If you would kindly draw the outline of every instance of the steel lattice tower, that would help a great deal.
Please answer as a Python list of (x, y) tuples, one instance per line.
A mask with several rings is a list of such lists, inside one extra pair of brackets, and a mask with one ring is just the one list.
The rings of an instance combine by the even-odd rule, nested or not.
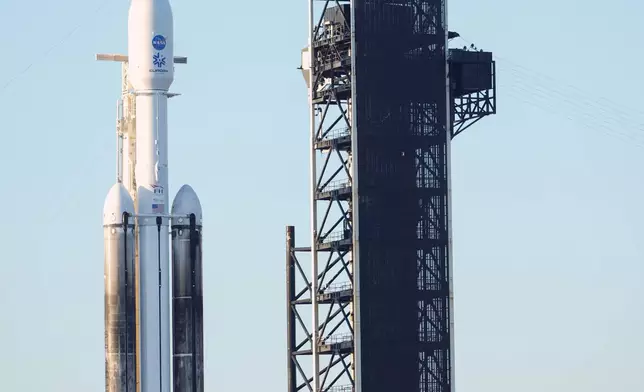
[(311, 209), (310, 248), (295, 248), (295, 228), (287, 227), (288, 391), (379, 392), (452, 392), (454, 387), (454, 356), (450, 204), (450, 140), (474, 122), (496, 111), (494, 64), (491, 53), (448, 49), (448, 40), (458, 35), (447, 31), (446, 0), (392, 0), (309, 1), (309, 46), (303, 50), (302, 68), (309, 92), (310, 116), (311, 183), (310, 187)]

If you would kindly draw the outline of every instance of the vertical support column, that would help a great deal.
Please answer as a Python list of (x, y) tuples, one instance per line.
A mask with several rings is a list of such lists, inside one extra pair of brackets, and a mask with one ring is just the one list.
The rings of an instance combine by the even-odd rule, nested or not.
[(311, 342), (312, 362), (313, 366), (312, 383), (313, 392), (319, 392), (320, 387), (319, 380), (319, 339), (318, 298), (318, 255), (317, 204), (316, 196), (317, 182), (316, 155), (316, 141), (317, 135), (315, 117), (315, 106), (313, 100), (315, 89), (317, 85), (315, 82), (315, 70), (316, 66), (315, 57), (315, 49), (313, 44), (314, 38), (314, 11), (313, 0), (309, 0), (309, 22), (308, 43), (310, 60), (309, 75), (310, 84), (308, 94), (310, 118), (310, 189), (310, 214), (311, 236), (311, 301), (312, 309)]
[(446, 113), (446, 170), (447, 192), (447, 217), (446, 221), (447, 243), (447, 280), (449, 296), (448, 301), (448, 314), (449, 322), (448, 331), (450, 340), (448, 353), (449, 357), (449, 366), (448, 377), (450, 392), (455, 392), (455, 359), (454, 306), (453, 265), (453, 258), (452, 251), (453, 247), (452, 234), (452, 199), (451, 176), (451, 140), (454, 133), (454, 122), (452, 116), (454, 109), (454, 102), (451, 96), (451, 83), (449, 69), (449, 58), (448, 54), (449, 48), (448, 7), (448, 1), (444, 0), (443, 7), (444, 13), (443, 17), (444, 35), (444, 41), (445, 75), (446, 87), (445, 85)]
[(296, 340), (296, 320), (292, 302), (295, 298), (296, 294), (295, 277), (295, 262), (294, 255), (295, 241), (294, 226), (286, 226), (286, 271), (287, 303), (287, 364), (288, 392), (297, 392), (295, 361), (294, 363), (293, 355), (297, 345)]
[(354, 55), (351, 56), (351, 88), (350, 111), (351, 143), (351, 173), (352, 201), (351, 205), (352, 209), (352, 223), (353, 235), (352, 239), (353, 243), (352, 255), (353, 267), (353, 301), (352, 306), (354, 330), (353, 378), (354, 382), (354, 392), (362, 392), (362, 360), (361, 329), (360, 294), (360, 237), (359, 214), (359, 160), (358, 137), (358, 127), (356, 126), (357, 112), (356, 63), (356, 58), (355, 53), (357, 52), (356, 33), (356, 0), (350, 2), (350, 20), (351, 50)]
[(118, 99), (116, 106), (116, 132), (117, 136), (116, 149), (117, 150), (116, 163), (117, 183), (123, 183), (123, 143), (122, 120), (122, 99)]

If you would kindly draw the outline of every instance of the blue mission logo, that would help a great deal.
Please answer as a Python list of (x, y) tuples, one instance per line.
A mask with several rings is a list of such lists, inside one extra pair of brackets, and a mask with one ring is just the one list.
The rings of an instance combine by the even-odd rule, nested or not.
[(153, 64), (155, 68), (156, 69), (150, 69), (149, 72), (154, 73), (166, 73), (169, 71), (166, 69), (166, 57), (164, 56), (160, 53), (157, 53), (153, 55)]
[(155, 50), (159, 51), (163, 50), (166, 46), (166, 38), (162, 35), (156, 35), (152, 40), (152, 45)]
[(166, 64), (166, 58), (160, 53), (156, 53), (153, 57), (153, 62), (156, 68), (161, 68), (165, 66)]

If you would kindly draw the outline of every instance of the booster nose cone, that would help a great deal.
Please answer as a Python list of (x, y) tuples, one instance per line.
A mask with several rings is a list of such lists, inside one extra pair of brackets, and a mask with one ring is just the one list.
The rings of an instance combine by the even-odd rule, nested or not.
[(132, 0), (129, 11), (128, 24), (128, 60), (129, 64), (128, 77), (135, 90), (168, 90), (172, 84), (174, 75), (173, 18), (172, 10), (168, 0)]
[(132, 198), (125, 187), (120, 183), (116, 183), (111, 188), (104, 202), (103, 217), (103, 225), (123, 224), (123, 213), (126, 212), (130, 214), (134, 214), (134, 204)]
[[(181, 187), (174, 199), (172, 206), (172, 215), (186, 216), (190, 214), (195, 214), (197, 223), (199, 226), (202, 222), (202, 208), (198, 196), (191, 186), (186, 184)], [(180, 224), (183, 222), (178, 222), (178, 218), (173, 218), (172, 224)]]

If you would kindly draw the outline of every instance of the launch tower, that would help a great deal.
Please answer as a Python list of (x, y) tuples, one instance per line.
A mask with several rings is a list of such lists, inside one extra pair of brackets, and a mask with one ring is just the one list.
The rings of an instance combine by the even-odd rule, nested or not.
[(302, 53), (302, 69), (308, 89), (310, 116), (310, 172), (311, 227), (306, 231), (310, 247), (295, 247), (295, 227), (287, 227), (287, 346), (288, 392), (306, 391), (321, 392), (454, 392), (454, 342), (451, 245), (450, 140), (482, 117), (496, 113), (494, 60), (491, 53), (448, 48), (448, 40), (459, 35), (447, 31), (447, 0), (387, 0), (309, 1), (309, 43)]

